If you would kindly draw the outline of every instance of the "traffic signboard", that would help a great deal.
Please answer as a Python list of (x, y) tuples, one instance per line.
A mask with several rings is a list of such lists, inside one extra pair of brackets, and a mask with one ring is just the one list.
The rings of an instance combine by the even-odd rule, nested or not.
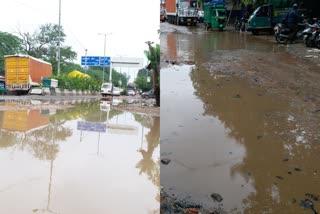
[(106, 65), (110, 65), (110, 57), (100, 57), (100, 65), (103, 66), (103, 65), (106, 66)]
[(98, 56), (86, 56), (88, 57), (82, 56), (81, 59), (81, 65), (94, 66), (99, 66), (100, 64), (100, 57)]
[(92, 66), (106, 66), (110, 65), (111, 58), (107, 56), (108, 57), (94, 56), (82, 56), (81, 59), (81, 65)]
[(86, 122), (82, 121), (78, 121), (77, 125), (77, 129), (80, 130), (85, 131), (102, 132), (106, 132), (106, 128), (107, 128), (105, 123)]

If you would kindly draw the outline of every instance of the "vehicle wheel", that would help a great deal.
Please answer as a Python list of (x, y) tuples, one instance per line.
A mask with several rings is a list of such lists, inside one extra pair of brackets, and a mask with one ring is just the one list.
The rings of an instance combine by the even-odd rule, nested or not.
[(273, 35), (274, 34), (274, 30), (272, 29), (270, 29), (269, 32), (270, 35)]
[(320, 49), (320, 37), (319, 34), (315, 41), (315, 47), (319, 49)]
[(150, 97), (147, 95), (145, 95), (144, 98), (147, 99)]
[(257, 30), (252, 30), (252, 34), (255, 35), (259, 35), (259, 31)]
[(208, 28), (208, 24), (205, 23), (205, 31), (208, 31), (209, 27)]
[(308, 47), (313, 47), (314, 46), (313, 41), (311, 38), (311, 36), (308, 36), (305, 41), (305, 45)]
[(241, 27), (241, 23), (240, 22), (236, 22), (235, 24), (235, 28), (238, 32), (239, 31)]
[(284, 37), (280, 35), (282, 34), (279, 33), (277, 34), (276, 35), (276, 41), (280, 44), (286, 44), (288, 42), (289, 38), (290, 37)]

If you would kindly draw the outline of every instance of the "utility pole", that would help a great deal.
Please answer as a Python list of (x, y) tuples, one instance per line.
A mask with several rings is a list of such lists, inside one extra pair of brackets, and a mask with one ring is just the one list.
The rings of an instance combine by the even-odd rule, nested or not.
[(104, 83), (104, 74), (105, 62), (105, 58), (106, 44), (106, 34), (104, 34), (104, 57), (103, 55), (104, 59), (103, 70), (102, 79), (102, 83)]
[(112, 62), (110, 57), (110, 63), (109, 70), (110, 68), (109, 75), (109, 82), (112, 83)]
[(60, 45), (61, 29), (61, 0), (59, 0), (59, 25), (58, 40), (58, 59), (57, 74), (59, 77), (60, 73), (60, 57), (61, 59), (60, 54)]
[[(102, 83), (104, 83), (104, 75), (105, 63), (105, 59), (106, 45), (106, 36), (111, 34), (112, 33), (105, 34), (107, 33), (99, 33), (99, 35), (103, 35), (104, 37), (104, 57), (103, 55), (104, 61), (102, 75)], [(111, 78), (111, 66), (110, 68), (109, 81)]]
[(86, 74), (88, 69), (87, 62), (87, 49), (85, 49), (85, 74)]

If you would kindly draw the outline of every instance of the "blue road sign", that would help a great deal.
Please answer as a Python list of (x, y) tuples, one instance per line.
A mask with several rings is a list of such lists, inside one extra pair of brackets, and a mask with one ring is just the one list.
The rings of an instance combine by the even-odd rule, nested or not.
[(100, 57), (98, 56), (86, 56), (88, 57), (82, 56), (81, 59), (81, 65), (94, 66), (99, 66), (100, 64)]
[(110, 65), (111, 58), (109, 57), (92, 56), (86, 56), (88, 57), (82, 56), (81, 59), (81, 65), (92, 66), (106, 66)]
[(105, 66), (110, 65), (110, 57), (100, 57), (100, 65), (103, 66), (104, 65)]
[(78, 121), (77, 126), (77, 130), (87, 131), (100, 132), (106, 132), (106, 128), (107, 128), (105, 123), (98, 123), (90, 122)]

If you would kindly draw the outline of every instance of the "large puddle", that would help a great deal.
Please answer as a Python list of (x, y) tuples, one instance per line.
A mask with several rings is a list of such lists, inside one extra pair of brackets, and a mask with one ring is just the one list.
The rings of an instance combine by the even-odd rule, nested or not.
[[(303, 109), (292, 107), (289, 102), (274, 94), (267, 93), (261, 88), (253, 88), (246, 80), (226, 75), (215, 75), (201, 67), (202, 63), (211, 63), (212, 51), (233, 49), (248, 49), (267, 54), (278, 51), (284, 55), (289, 54), (282, 50), (275, 50), (272, 44), (253, 38), (246, 38), (247, 43), (234, 41), (234, 33), (194, 35), (171, 34), (162, 35), (161, 42), (161, 50), (169, 60), (194, 61), (196, 66), (182, 65), (173, 65), (161, 69), (161, 158), (166, 158), (172, 161), (167, 165), (161, 164), (161, 185), (165, 187), (168, 192), (182, 198), (190, 198), (208, 208), (221, 207), (229, 213), (311, 213), (310, 209), (304, 210), (300, 204), (302, 200), (308, 199), (312, 201), (315, 209), (319, 209), (320, 180), (319, 153), (320, 149), (318, 144), (311, 144), (305, 137), (312, 134), (307, 132), (298, 124), (293, 114), (303, 114)], [(210, 196), (214, 193), (221, 195), (223, 199), (220, 203), (215, 201)], [(228, 36), (219, 39), (222, 34)]]
[(240, 34), (237, 32), (217, 32), (205, 33), (201, 32), (203, 33), (187, 34), (172, 33), (161, 35), (161, 51), (163, 54), (163, 58), (166, 59), (184, 61), (192, 60), (196, 59), (197, 63), (201, 63), (206, 62), (211, 59), (212, 53), (217, 50), (222, 51), (232, 51), (244, 49), (246, 50), (262, 52), (264, 53), (271, 52), (282, 52), (286, 50), (286, 47), (270, 43), (270, 41), (264, 40), (258, 37), (253, 37), (249, 35), (245, 34)]
[(20, 214), (25, 213), (52, 213), (67, 214), (71, 213), (84, 214), (93, 213), (97, 214), (114, 213), (159, 213), (160, 175), (159, 156), (160, 118), (146, 115), (120, 111), (113, 109), (112, 103), (105, 101), (81, 103), (72, 108), (63, 110), (28, 109), (10, 110), (0, 112), (1, 129), (0, 134), (0, 169), (2, 173), (0, 177), (0, 213)]

